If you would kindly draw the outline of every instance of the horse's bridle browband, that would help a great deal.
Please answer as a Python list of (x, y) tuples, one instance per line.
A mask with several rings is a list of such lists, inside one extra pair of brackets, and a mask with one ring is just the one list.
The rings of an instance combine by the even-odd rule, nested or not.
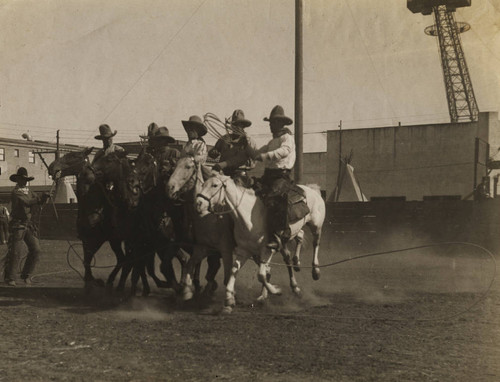
[[(199, 170), (199, 164), (192, 155), (186, 156), (189, 158), (193, 161), (194, 165), (194, 169), (193, 173), (179, 190), (179, 193), (183, 193), (189, 191), (190, 189), (195, 187), (197, 182), (200, 181), (198, 174)], [(193, 182), (193, 186), (187, 186), (192, 182)], [(203, 179), (201, 179), (201, 183), (203, 184)]]
[(209, 205), (208, 207), (208, 211), (213, 214), (218, 215), (222, 215), (230, 213), (236, 210), (240, 205), (241, 204), (246, 192), (246, 189), (243, 190), (242, 195), (237, 205), (227, 210), (219, 212), (215, 211), (212, 207), (211, 200), (219, 194), (221, 194), (223, 189), (227, 189), (226, 182), (225, 182), (221, 180), (221, 186), (218, 191), (209, 198), (201, 193), (199, 193), (195, 196), (201, 198), (207, 201)]

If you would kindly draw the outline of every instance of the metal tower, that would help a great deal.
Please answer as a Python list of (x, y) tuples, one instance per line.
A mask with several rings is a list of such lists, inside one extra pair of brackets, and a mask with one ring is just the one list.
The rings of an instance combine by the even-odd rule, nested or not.
[(462, 22), (455, 22), (454, 14), (456, 7), (470, 6), (470, 0), (408, 0), (407, 5), (410, 10), (415, 13), (430, 14), (434, 14), (436, 24), (425, 29), (425, 33), (431, 36), (437, 36), (438, 38), (449, 112), (450, 116), (451, 122), (470, 122), (477, 121), (479, 112), (464, 54), (459, 34), (467, 31), (471, 28), (469, 24)]

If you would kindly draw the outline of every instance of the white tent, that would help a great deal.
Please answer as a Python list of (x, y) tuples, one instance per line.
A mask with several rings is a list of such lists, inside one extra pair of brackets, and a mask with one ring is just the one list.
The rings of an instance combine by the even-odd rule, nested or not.
[(56, 190), (54, 198), (54, 203), (76, 203), (77, 199), (72, 187), (66, 179), (67, 178), (62, 178), (57, 181)]

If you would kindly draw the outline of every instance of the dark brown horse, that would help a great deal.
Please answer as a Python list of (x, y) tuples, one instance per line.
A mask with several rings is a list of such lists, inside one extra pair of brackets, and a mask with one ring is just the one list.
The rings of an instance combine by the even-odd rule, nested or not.
[(133, 171), (138, 177), (140, 181), (141, 198), (138, 207), (131, 214), (132, 227), (125, 241), (127, 260), (120, 281), (119, 287), (132, 268), (132, 294), (135, 294), (135, 286), (140, 276), (144, 284), (146, 268), (150, 275), (154, 275), (154, 265), (155, 253), (159, 256), (161, 261), (160, 270), (167, 281), (156, 286), (170, 287), (177, 291), (181, 289), (177, 281), (171, 260), (176, 257), (184, 268), (188, 257), (174, 245), (174, 231), (171, 216), (174, 212), (170, 202), (165, 196), (163, 190), (165, 177), (160, 174), (154, 157), (150, 154), (143, 151), (135, 162)]
[(108, 240), (118, 262), (109, 276), (106, 284), (111, 287), (125, 260), (125, 254), (122, 248), (122, 242), (129, 230), (129, 212), (138, 205), (140, 196), (140, 182), (127, 158), (113, 153), (101, 159), (91, 166), (88, 156), (92, 148), (78, 152), (70, 152), (49, 165), (49, 174), (55, 179), (64, 176), (77, 175), (77, 191), (78, 205), (77, 228), (78, 236), (82, 241), (84, 253), (84, 266), (85, 270), (84, 279), (86, 287), (103, 284), (101, 280), (96, 280), (92, 274), (91, 263), (95, 254), (104, 243)]

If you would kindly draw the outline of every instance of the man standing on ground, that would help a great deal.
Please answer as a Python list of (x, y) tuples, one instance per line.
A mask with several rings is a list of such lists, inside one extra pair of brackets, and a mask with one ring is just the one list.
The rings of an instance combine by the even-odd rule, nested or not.
[(11, 194), (11, 206), (12, 204), (11, 219), (9, 226), (10, 234), (8, 244), (8, 250), (5, 261), (4, 275), (4, 279), (7, 285), (12, 286), (16, 286), (15, 275), (19, 260), (24, 244), (28, 246), (28, 254), (21, 273), (21, 277), (27, 285), (31, 285), (31, 277), (33, 273), (40, 256), (41, 252), (37, 228), (31, 219), (31, 207), (38, 204), (43, 205), (49, 199), (50, 195), (47, 192), (39, 196), (28, 189), (28, 182), (35, 178), (29, 177), (26, 168), (20, 167), (16, 174), (10, 175), (10, 180), (17, 183)]

